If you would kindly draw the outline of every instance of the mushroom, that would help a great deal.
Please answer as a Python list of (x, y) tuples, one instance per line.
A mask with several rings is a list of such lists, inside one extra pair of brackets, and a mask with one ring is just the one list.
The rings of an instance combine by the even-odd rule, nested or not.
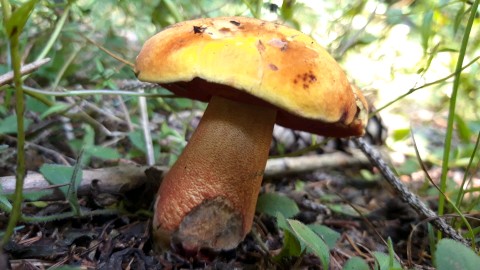
[(241, 242), (252, 227), (256, 203), (271, 142), (274, 124), (327, 136), (338, 137), (362, 136), (367, 120), (367, 107), (365, 99), (359, 90), (351, 86), (342, 70), (333, 58), (310, 37), (298, 31), (279, 24), (246, 17), (222, 17), (191, 20), (172, 25), (147, 40), (137, 58), (135, 71), (139, 80), (157, 83), (177, 95), (209, 103), (200, 123), (180, 156), (163, 180), (157, 194), (153, 224), (154, 241), (159, 248), (167, 248), (170, 244), (180, 245), (183, 249), (195, 251), (205, 247), (217, 251), (235, 248)]

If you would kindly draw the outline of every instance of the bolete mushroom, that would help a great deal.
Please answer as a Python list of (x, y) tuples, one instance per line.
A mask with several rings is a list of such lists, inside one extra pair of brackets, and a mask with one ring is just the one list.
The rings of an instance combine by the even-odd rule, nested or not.
[(251, 229), (258, 195), (272, 137), (274, 123), (290, 128), (327, 136), (341, 137), (362, 136), (367, 119), (367, 106), (361, 92), (351, 86), (342, 70), (333, 58), (310, 37), (298, 31), (279, 24), (246, 17), (221, 17), (200, 19), (182, 22), (171, 26), (147, 40), (137, 58), (135, 69), (139, 80), (157, 83), (179, 96), (202, 101), (209, 103), (201, 121), (181, 155), (165, 177), (157, 194), (153, 224), (153, 233), (156, 243), (162, 248), (167, 247), (172, 241), (187, 250), (197, 250), (201, 248), (224, 250), (235, 248)]

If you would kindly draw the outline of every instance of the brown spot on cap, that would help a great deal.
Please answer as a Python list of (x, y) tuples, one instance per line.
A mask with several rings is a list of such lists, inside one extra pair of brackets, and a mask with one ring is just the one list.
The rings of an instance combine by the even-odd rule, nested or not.
[(256, 45), (258, 51), (261, 53), (265, 51), (265, 47), (261, 40), (258, 40), (257, 45), (257, 47)]
[(219, 32), (224, 33), (229, 32), (232, 30), (230, 28), (222, 27), (224, 28), (220, 28), (219, 31)]
[(197, 26), (193, 26), (193, 31), (195, 34), (199, 34), (203, 33), (206, 29), (208, 27)]
[(240, 22), (239, 22), (232, 20), (229, 22), (236, 26), (240, 26)]
[(278, 67), (277, 66), (273, 64), (269, 64), (269, 68), (274, 71), (277, 71), (278, 69)]

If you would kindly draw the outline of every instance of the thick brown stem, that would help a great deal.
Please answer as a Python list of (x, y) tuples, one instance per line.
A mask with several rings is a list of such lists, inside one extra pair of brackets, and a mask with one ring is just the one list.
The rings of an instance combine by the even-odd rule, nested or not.
[(240, 103), (218, 97), (213, 97), (200, 123), (180, 157), (164, 179), (158, 192), (153, 223), (153, 229), (157, 244), (164, 248), (171, 241), (181, 244), (185, 249), (194, 250), (204, 247), (218, 250), (235, 248), (251, 229), (258, 195), (272, 137), (272, 131), (276, 116), (275, 109)]

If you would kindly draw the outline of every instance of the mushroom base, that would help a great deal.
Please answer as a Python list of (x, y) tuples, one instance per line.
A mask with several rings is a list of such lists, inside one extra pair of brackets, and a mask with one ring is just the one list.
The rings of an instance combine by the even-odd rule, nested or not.
[(191, 251), (207, 248), (218, 251), (235, 248), (250, 230), (252, 225), (256, 203), (271, 142), (273, 128), (276, 117), (276, 110), (255, 105), (245, 104), (215, 96), (211, 100), (200, 123), (180, 157), (165, 177), (158, 191), (153, 222), (153, 234), (158, 248), (167, 249), (171, 242), (179, 244), (185, 249)]

